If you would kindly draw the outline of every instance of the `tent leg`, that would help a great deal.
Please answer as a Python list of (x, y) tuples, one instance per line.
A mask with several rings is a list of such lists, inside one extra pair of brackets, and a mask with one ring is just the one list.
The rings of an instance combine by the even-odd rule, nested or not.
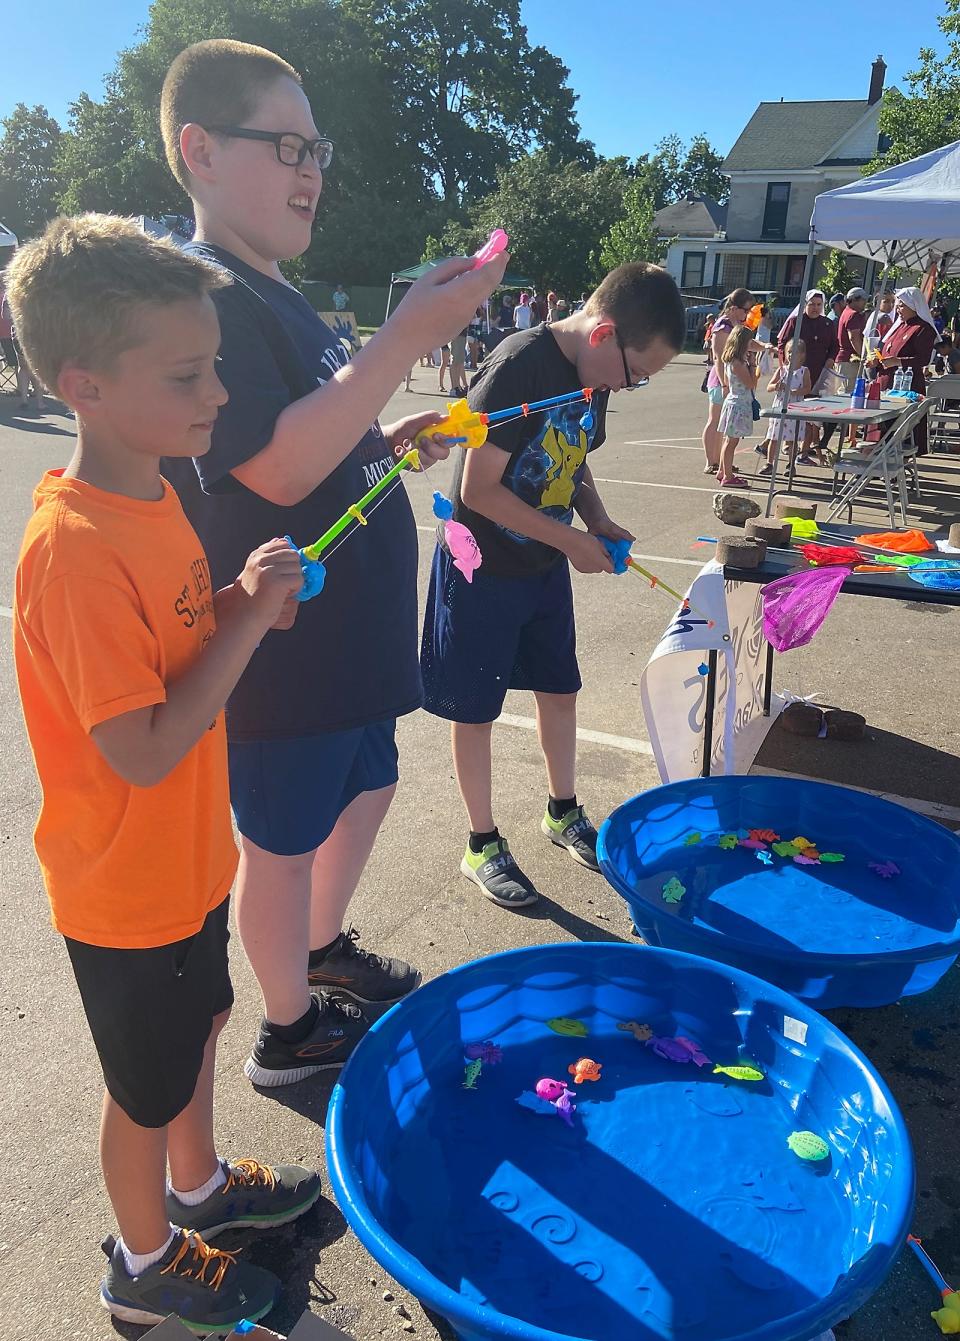
[(392, 274), (388, 293), (388, 297), (384, 321), (385, 322), (389, 319), (391, 306), (393, 288), (394, 286), (394, 278)]
[[(805, 298), (811, 278), (816, 247), (815, 236), (811, 228), (811, 233), (800, 292), (799, 314), (795, 327), (795, 336), (799, 336), (804, 312)], [(773, 500), (776, 489), (777, 471), (782, 443), (785, 419), (782, 415), (778, 422), (773, 465), (771, 471), (765, 515), (769, 518), (773, 505)], [(798, 341), (795, 337), (786, 380), (787, 398), (789, 402), (789, 390), (793, 375), (798, 365), (799, 355)], [(797, 426), (797, 436), (800, 431), (800, 422)]]

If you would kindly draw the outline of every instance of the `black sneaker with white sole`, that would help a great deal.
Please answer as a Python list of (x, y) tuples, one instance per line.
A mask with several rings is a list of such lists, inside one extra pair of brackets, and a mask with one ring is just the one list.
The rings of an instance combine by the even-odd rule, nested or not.
[(114, 1317), (130, 1323), (155, 1325), (173, 1313), (195, 1336), (222, 1335), (244, 1320), (255, 1322), (270, 1312), (280, 1295), (280, 1281), (269, 1271), (237, 1260), (237, 1254), (209, 1247), (200, 1236), (180, 1229), (161, 1259), (135, 1277), (128, 1272), (120, 1243), (110, 1234), (101, 1245), (110, 1262), (101, 1284), (101, 1303)]
[(337, 937), (321, 958), (314, 952), (307, 973), (310, 988), (349, 996), (364, 1004), (388, 1005), (401, 1000), (421, 984), (421, 972), (402, 960), (379, 955), (360, 947), (358, 931), (351, 926)]
[(207, 1241), (229, 1229), (248, 1227), (263, 1229), (288, 1223), (298, 1218), (311, 1208), (320, 1196), (321, 1182), (319, 1173), (294, 1165), (266, 1166), (253, 1159), (242, 1159), (232, 1162), (220, 1161), (227, 1181), (202, 1202), (194, 1206), (185, 1205), (168, 1189), (166, 1201), (167, 1214), (172, 1224), (196, 1231)]
[(315, 1026), (309, 1035), (298, 1043), (289, 1043), (278, 1038), (270, 1029), (267, 1021), (262, 1019), (255, 1047), (244, 1065), (244, 1073), (255, 1084), (266, 1088), (295, 1083), (321, 1071), (342, 1066), (371, 1025), (356, 1004), (313, 992), (311, 996), (318, 1003), (319, 1013)]
[(509, 849), (507, 841), (501, 837), (485, 845), (480, 853), (474, 852), (468, 843), (461, 862), (461, 873), (474, 882), (490, 900), (502, 907), (516, 909), (527, 907), (537, 902), (539, 895), (530, 879), (523, 873)]

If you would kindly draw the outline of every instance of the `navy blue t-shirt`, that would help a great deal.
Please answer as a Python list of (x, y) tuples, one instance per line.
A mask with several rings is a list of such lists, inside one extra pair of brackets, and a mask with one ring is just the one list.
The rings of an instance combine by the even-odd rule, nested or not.
[[(252, 550), (273, 537), (289, 534), (301, 548), (315, 540), (395, 464), (392, 453), (376, 421), (346, 459), (306, 498), (290, 508), (271, 503), (242, 485), (229, 471), (258, 454), (272, 439), (276, 420), (285, 407), (325, 382), (350, 356), (299, 291), (259, 273), (221, 248), (196, 243), (190, 250), (227, 268), (235, 283), (213, 294), (221, 326), (219, 375), (230, 397), (217, 416), (210, 453), (193, 461), (166, 459), (163, 466), (206, 550), (216, 587), (232, 583)], [(330, 557), (324, 592), (300, 606), (293, 629), (267, 633), (227, 704), (227, 733), (235, 741), (293, 738), (349, 729), (412, 712), (421, 702), (417, 641), (417, 537), (413, 516), (403, 485), (389, 486), (365, 527), (357, 527)]]

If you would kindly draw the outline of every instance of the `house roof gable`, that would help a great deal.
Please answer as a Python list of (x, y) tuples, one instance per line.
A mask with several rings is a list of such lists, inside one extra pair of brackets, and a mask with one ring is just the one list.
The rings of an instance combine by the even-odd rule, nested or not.
[[(760, 104), (733, 146), (723, 164), (723, 171), (786, 171), (792, 169), (808, 169), (819, 165), (840, 146), (849, 132), (861, 122), (872, 108), (866, 99), (852, 100), (792, 102), (764, 102)], [(869, 161), (857, 158), (856, 163)]]

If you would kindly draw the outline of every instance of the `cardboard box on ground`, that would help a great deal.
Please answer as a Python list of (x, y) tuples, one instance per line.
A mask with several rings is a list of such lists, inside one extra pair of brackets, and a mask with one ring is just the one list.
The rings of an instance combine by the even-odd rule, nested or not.
[[(348, 1334), (311, 1314), (304, 1313), (286, 1339), (265, 1327), (259, 1326), (245, 1334), (245, 1341), (352, 1341)], [(188, 1331), (176, 1317), (170, 1316), (162, 1323), (145, 1334), (141, 1341), (196, 1341), (194, 1334)]]

